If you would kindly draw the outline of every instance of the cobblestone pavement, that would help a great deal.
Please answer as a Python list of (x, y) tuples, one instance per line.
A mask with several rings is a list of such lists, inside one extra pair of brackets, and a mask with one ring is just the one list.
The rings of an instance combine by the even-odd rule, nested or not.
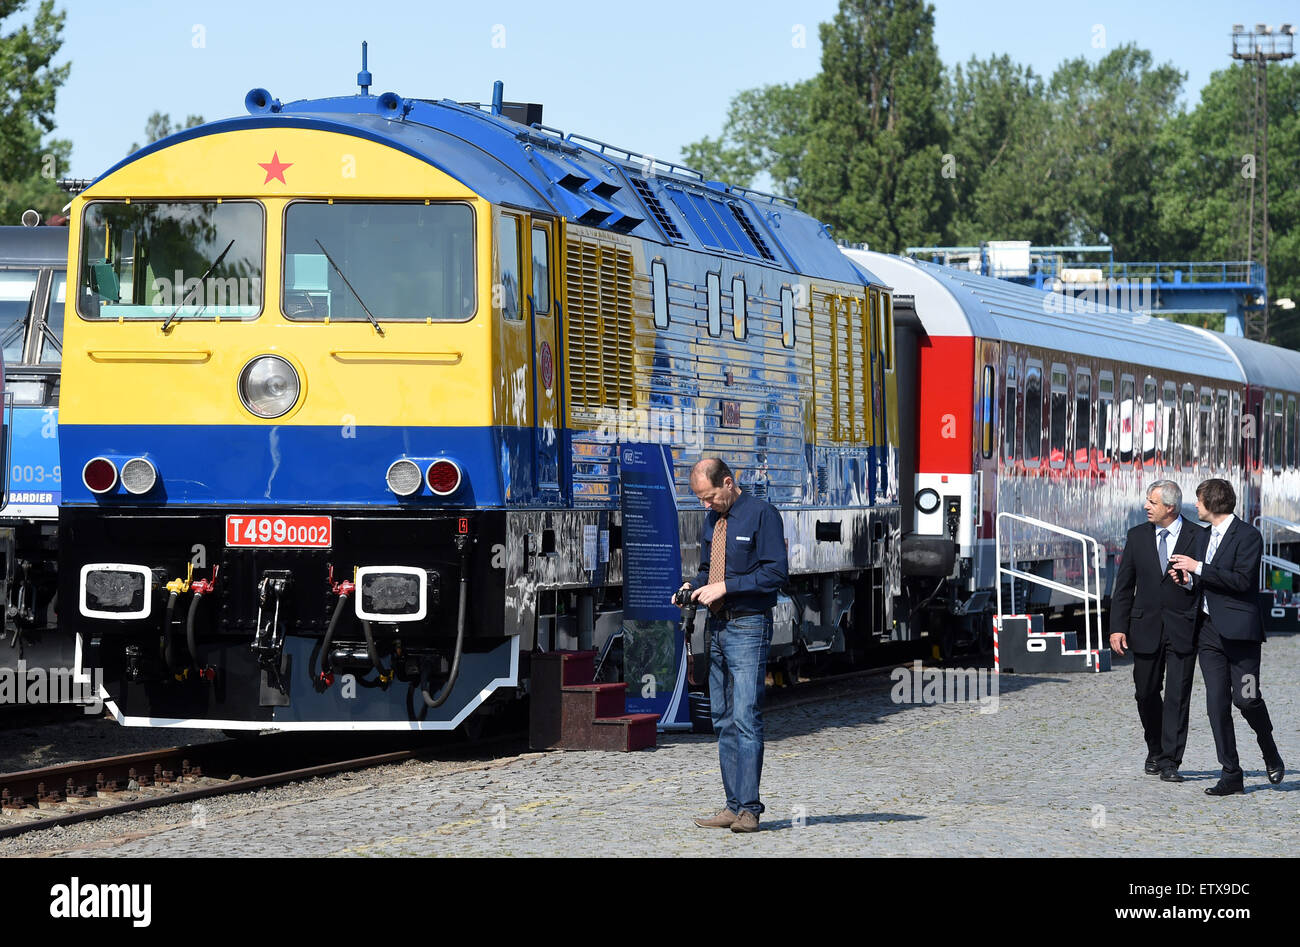
[(1292, 769), (1280, 786), (1268, 785), (1250, 729), (1235, 715), (1248, 793), (1216, 800), (1202, 793), (1218, 773), (1198, 670), (1182, 784), (1167, 784), (1141, 771), (1145, 756), (1127, 659), (1109, 674), (1008, 675), (1002, 680), (997, 713), (981, 713), (972, 704), (900, 705), (891, 701), (889, 676), (869, 677), (851, 694), (768, 713), (762, 832), (745, 836), (694, 827), (690, 819), (722, 805), (715, 741), (710, 736), (664, 735), (653, 752), (530, 754), (434, 774), (416, 765), (323, 782), (297, 798), (260, 801), (253, 796), (210, 814), (199, 828), (184, 810), (145, 831), (63, 850), (62, 855), (510, 855), (1144, 855), (1294, 855), (1300, 848), (1300, 738), (1300, 636), (1277, 637), (1264, 646), (1263, 685), (1283, 756)]

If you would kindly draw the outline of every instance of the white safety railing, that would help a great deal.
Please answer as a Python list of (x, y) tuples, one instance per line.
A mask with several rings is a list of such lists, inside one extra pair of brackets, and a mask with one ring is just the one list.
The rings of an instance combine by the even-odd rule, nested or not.
[[(1095, 538), (1036, 518), (1001, 511), (995, 519), (995, 548), (998, 559), (997, 602), (999, 622), (1003, 613), (1001, 577), (1005, 574), (1012, 577), (1012, 598), (1014, 603), (1014, 577), (1082, 599), (1085, 628), (1086, 667), (1093, 667), (1093, 630), (1095, 625), (1100, 647), (1101, 637), (1101, 581), (1100, 544)], [(1004, 519), (1054, 533), (1080, 543), (1083, 566), (1083, 588), (1080, 589), (1020, 570), (1016, 567), (1014, 534), (1008, 530), (1010, 557), (1009, 565), (1003, 565), (1001, 556)]]
[(1279, 568), (1300, 576), (1300, 564), (1279, 555), (1279, 547), (1282, 543), (1281, 536), (1290, 533), (1293, 537), (1287, 542), (1294, 543), (1300, 542), (1300, 523), (1270, 516), (1260, 516), (1255, 518), (1255, 525), (1260, 531), (1263, 539), (1264, 551), (1260, 565), (1260, 590), (1265, 592), (1272, 591), (1268, 586), (1266, 576), (1268, 567)]

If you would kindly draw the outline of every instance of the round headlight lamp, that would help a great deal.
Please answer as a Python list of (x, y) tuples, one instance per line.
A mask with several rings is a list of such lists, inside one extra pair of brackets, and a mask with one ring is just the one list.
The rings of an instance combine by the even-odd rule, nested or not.
[(253, 359), (244, 367), (239, 376), (238, 391), (242, 403), (249, 412), (260, 418), (273, 419), (284, 415), (297, 403), (301, 389), (298, 374), (288, 361), (278, 356), (264, 355)]

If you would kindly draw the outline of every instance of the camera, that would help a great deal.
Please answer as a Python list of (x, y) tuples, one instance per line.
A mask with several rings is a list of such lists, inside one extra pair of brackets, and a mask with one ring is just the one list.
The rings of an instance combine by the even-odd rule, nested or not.
[(673, 603), (679, 607), (684, 608), (688, 607), (693, 604), (691, 598), (693, 591), (689, 588), (682, 588), (673, 594)]

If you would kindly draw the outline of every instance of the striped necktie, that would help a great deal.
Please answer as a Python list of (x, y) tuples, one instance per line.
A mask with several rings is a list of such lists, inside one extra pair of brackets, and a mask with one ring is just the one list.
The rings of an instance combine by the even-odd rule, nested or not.
[[(709, 573), (708, 580), (709, 584), (714, 584), (725, 580), (727, 515), (723, 514), (717, 521), (713, 532)], [(724, 608), (720, 599), (709, 606), (712, 613), (716, 615)]]

